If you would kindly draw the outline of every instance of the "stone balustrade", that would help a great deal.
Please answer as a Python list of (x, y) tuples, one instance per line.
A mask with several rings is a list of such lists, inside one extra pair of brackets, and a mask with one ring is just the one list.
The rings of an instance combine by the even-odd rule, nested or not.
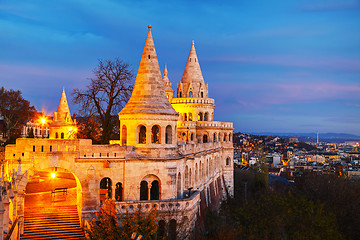
[(198, 203), (200, 200), (200, 192), (194, 191), (189, 198), (177, 199), (159, 200), (137, 201), (131, 201), (115, 202), (117, 208), (120, 213), (131, 213), (135, 211), (140, 207), (142, 212), (148, 212), (153, 208), (151, 207), (156, 207), (159, 213), (180, 212), (190, 211), (199, 206)]
[(171, 103), (174, 104), (190, 103), (199, 104), (211, 104), (213, 105), (215, 101), (213, 100), (215, 99), (207, 98), (177, 98), (173, 98)]

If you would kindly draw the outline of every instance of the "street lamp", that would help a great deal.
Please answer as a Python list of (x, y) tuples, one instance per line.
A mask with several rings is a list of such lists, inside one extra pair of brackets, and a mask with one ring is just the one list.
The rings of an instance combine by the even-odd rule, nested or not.
[(46, 117), (44, 115), (44, 113), (40, 119), (40, 122), (42, 126), (42, 135), (41, 133), (43, 139), (44, 137), (44, 126), (46, 122)]

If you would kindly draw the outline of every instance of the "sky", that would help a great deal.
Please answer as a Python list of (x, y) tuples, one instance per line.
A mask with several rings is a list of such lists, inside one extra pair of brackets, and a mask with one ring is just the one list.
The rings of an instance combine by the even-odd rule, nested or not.
[(24, 98), (38, 109), (52, 115), (57, 108), (63, 86), (67, 94), (71, 111), (76, 112), (77, 106), (71, 103), (71, 93), (74, 88), (83, 88), (88, 84), (99, 59), (113, 59), (117, 57), (129, 63), (136, 74), (139, 65), (149, 25), (152, 25), (152, 33), (161, 70), (167, 65), (170, 80), (175, 91), (177, 82), (180, 82), (193, 39), (205, 82), (209, 83), (209, 97), (216, 99), (214, 120), (234, 122), (235, 131), (250, 133), (271, 132), (324, 132), (347, 133), (360, 135), (360, 0), (271, 0), (205, 1), (195, 0), (187, 1), (67, 0), (52, 1), (44, 0), (0, 0), (0, 86), (21, 91)]

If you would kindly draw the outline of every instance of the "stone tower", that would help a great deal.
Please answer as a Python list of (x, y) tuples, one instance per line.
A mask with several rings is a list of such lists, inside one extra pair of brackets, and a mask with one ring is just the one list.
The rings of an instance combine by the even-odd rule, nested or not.
[(173, 98), (171, 103), (175, 110), (180, 114), (178, 126), (178, 141), (185, 142), (196, 142), (200, 143), (205, 142), (209, 142), (213, 135), (212, 136), (213, 129), (205, 131), (203, 127), (197, 127), (196, 123), (204, 123), (206, 127), (208, 122), (213, 121), (214, 108), (215, 106), (214, 99), (208, 98), (208, 84), (205, 84), (193, 41), (189, 55), (181, 81), (177, 88), (177, 98)]
[(154, 149), (175, 147), (176, 143), (176, 122), (178, 119), (178, 114), (171, 105), (166, 95), (161, 73), (151, 32), (151, 26), (149, 26), (147, 38), (141, 59), (133, 91), (130, 99), (123, 109), (119, 112), (120, 128), (120, 135), (121, 145), (129, 145), (134, 146), (138, 149), (142, 149), (146, 155), (157, 155), (162, 151), (150, 150), (148, 149)]
[(56, 112), (54, 112), (54, 117), (52, 123), (50, 124), (49, 137), (51, 139), (74, 139), (76, 136), (76, 119), (72, 120), (67, 100), (64, 88), (63, 89), (60, 101), (58, 108)]
[(171, 86), (171, 82), (169, 81), (167, 67), (165, 63), (165, 68), (163, 74), (163, 82), (165, 89), (166, 95), (169, 101), (170, 103), (174, 95), (174, 91)]

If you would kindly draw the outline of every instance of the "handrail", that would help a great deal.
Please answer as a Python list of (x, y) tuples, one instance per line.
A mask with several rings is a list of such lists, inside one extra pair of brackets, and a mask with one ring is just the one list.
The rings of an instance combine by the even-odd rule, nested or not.
[(5, 240), (9, 240), (10, 239), (12, 234), (14, 230), (16, 225), (18, 224), (19, 216), (16, 216), (16, 217), (13, 224), (12, 223), (12, 227), (11, 227), (9, 232), (5, 238)]

